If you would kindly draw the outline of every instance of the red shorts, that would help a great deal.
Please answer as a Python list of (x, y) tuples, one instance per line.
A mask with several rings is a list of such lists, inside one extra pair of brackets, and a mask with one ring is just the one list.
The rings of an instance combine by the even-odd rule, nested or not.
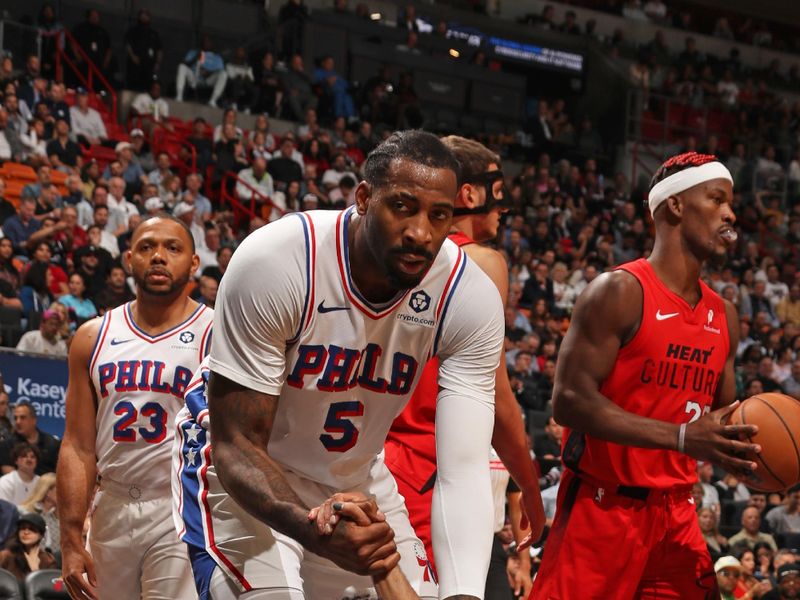
[(605, 600), (650, 599), (703, 600), (720, 598), (712, 562), (699, 526), (689, 488), (647, 491), (643, 488), (620, 489), (616, 486), (603, 487), (583, 481), (571, 471), (566, 469), (560, 485), (555, 519), (546, 542), (543, 561), (528, 600)]
[[(395, 478), (399, 492), (403, 496), (409, 515), (410, 522), (416, 534), (422, 542), (425, 548), (428, 560), (436, 574), (431, 537), (431, 506), (436, 468), (436, 464), (410, 451), (408, 447), (388, 439), (385, 445), (385, 463)], [(420, 478), (421, 473), (425, 473), (426, 481)]]

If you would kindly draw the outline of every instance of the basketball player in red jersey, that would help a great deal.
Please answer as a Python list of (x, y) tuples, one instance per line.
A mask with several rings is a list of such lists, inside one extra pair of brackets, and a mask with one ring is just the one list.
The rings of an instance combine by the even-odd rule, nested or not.
[[(425, 546), (429, 560), (434, 561), (431, 540), (431, 506), (436, 470), (436, 447), (434, 428), (437, 391), (438, 360), (433, 359), (426, 366), (412, 399), (394, 422), (385, 445), (385, 461), (397, 481), (400, 493), (405, 499), (412, 525)], [(480, 143), (457, 136), (449, 136), (442, 139), (462, 165), (462, 184), (456, 198), (453, 223), (450, 238), (464, 248), (465, 252), (494, 282), (505, 305), (508, 289), (508, 267), (503, 257), (497, 250), (478, 244), (496, 237), (501, 214), (507, 209), (503, 204), (503, 174), (500, 168), (500, 158)], [(541, 534), (545, 519), (535, 467), (530, 459), (520, 409), (509, 385), (504, 353), (496, 374), (495, 393), (495, 424), (492, 445), (522, 492), (521, 503), (532, 529), (530, 538), (536, 541)], [(516, 585), (527, 592), (531, 585), (529, 562), (518, 569), (522, 578)], [(525, 523), (520, 527), (520, 519), (513, 519), (518, 542), (524, 535)], [(530, 561), (527, 552), (520, 552), (520, 559)]]
[(760, 451), (759, 446), (738, 441), (739, 437), (754, 434), (756, 427), (723, 425), (734, 407), (734, 358), (738, 340), (736, 309), (698, 279), (705, 260), (722, 260), (736, 239), (732, 208), (732, 178), (715, 156), (686, 153), (667, 160), (654, 175), (648, 200), (657, 235), (651, 257), (629, 263), (596, 279), (579, 298), (559, 355), (553, 399), (555, 419), (565, 427), (562, 455), (566, 468), (559, 492), (557, 510), (531, 596), (535, 600), (670, 598), (685, 600), (719, 598), (712, 563), (698, 525), (691, 493), (697, 459), (713, 461), (733, 473), (750, 473), (757, 465), (736, 456), (744, 450)]

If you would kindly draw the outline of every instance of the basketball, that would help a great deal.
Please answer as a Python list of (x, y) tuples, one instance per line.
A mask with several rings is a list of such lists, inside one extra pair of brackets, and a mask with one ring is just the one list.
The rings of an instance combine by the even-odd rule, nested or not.
[(761, 445), (762, 450), (760, 454), (747, 453), (746, 458), (757, 463), (758, 467), (754, 473), (743, 482), (748, 486), (764, 492), (782, 491), (800, 482), (800, 401), (781, 393), (763, 393), (751, 397), (743, 401), (730, 416), (728, 424), (753, 424), (758, 426), (758, 433), (747, 441)]

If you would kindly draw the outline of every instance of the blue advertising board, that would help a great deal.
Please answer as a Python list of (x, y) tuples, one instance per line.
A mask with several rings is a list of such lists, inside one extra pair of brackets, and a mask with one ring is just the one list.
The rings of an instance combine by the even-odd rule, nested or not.
[(0, 348), (0, 369), (5, 387), (9, 394), (11, 407), (20, 400), (30, 402), (37, 411), (37, 426), (42, 430), (60, 438), (63, 437), (65, 422), (65, 401), (68, 376), (68, 368), (66, 359), (19, 353), (11, 349)]

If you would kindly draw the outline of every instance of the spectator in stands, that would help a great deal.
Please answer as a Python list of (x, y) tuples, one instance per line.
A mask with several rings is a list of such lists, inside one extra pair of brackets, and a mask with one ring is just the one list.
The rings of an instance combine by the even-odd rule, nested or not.
[(73, 169), (81, 166), (82, 157), (80, 146), (70, 139), (70, 123), (65, 119), (60, 117), (56, 120), (55, 129), (55, 137), (46, 145), (46, 152), (53, 166), (65, 172), (69, 172)]
[(218, 288), (218, 282), (212, 277), (201, 275), (198, 283), (197, 294), (193, 297), (196, 301), (213, 309), (215, 304)]
[(183, 194), (182, 199), (194, 205), (196, 210), (195, 213), (195, 219), (201, 224), (208, 221), (212, 218), (213, 208), (211, 202), (202, 192), (203, 178), (201, 174), (197, 173), (189, 173), (186, 178), (186, 189)]
[[(237, 195), (242, 202), (249, 203), (251, 199), (255, 198), (258, 205), (262, 205), (266, 198), (271, 198), (274, 193), (273, 179), (267, 171), (267, 161), (263, 158), (255, 158), (252, 164), (252, 167), (246, 168), (239, 172), (240, 183), (237, 183), (236, 190)], [(256, 194), (252, 193), (255, 188)]]
[(303, 124), (298, 126), (297, 131), (297, 137), (301, 142), (305, 142), (315, 137), (320, 132), (320, 125), (318, 121), (316, 109), (310, 108), (306, 110)]
[[(73, 261), (75, 264), (75, 272), (83, 275), (87, 288), (85, 295), (94, 301), (97, 294), (102, 290), (108, 273), (113, 261), (108, 251), (95, 244), (90, 244), (80, 249), (74, 253)], [(96, 226), (91, 226), (88, 233), (91, 237), (96, 239)], [(98, 307), (96, 301), (94, 306)]]
[(6, 92), (4, 98), (4, 108), (6, 109), (8, 121), (8, 127), (16, 132), (17, 136), (21, 139), (28, 133), (29, 123), (33, 117), (24, 101), (20, 101), (15, 94)]
[(205, 172), (207, 167), (213, 163), (213, 158), (214, 146), (211, 139), (207, 134), (207, 122), (201, 117), (196, 117), (193, 122), (191, 135), (185, 140), (195, 148), (197, 159), (197, 167), (200, 172)]
[(277, 142), (275, 137), (271, 132), (269, 119), (267, 114), (261, 114), (257, 115), (252, 129), (249, 135), (249, 142), (254, 143), (257, 135), (261, 133), (264, 137), (263, 144), (264, 150), (270, 153), (274, 152), (277, 148)]
[(740, 561), (741, 565), (740, 575), (733, 595), (738, 598), (761, 598), (767, 592), (771, 590), (772, 586), (770, 580), (760, 581), (755, 578), (754, 574), (756, 565), (754, 552), (746, 546), (740, 545), (733, 549), (733, 555)]
[(26, 245), (31, 235), (38, 231), (41, 227), (41, 222), (34, 218), (36, 206), (36, 199), (32, 197), (23, 195), (21, 199), (17, 214), (6, 219), (3, 225), (3, 230), (4, 236), (11, 240), (16, 254), (23, 255), (27, 255), (26, 249)]
[(702, 506), (710, 508), (715, 511), (716, 514), (720, 514), (720, 502), (718, 490), (712, 483), (713, 471), (713, 466), (709, 462), (698, 461), (697, 468), (698, 478), (703, 487), (704, 493)]
[(225, 64), (221, 56), (212, 50), (213, 45), (210, 36), (204, 34), (200, 49), (192, 49), (185, 55), (183, 62), (178, 66), (176, 85), (176, 101), (183, 102), (184, 89), (187, 83), (194, 91), (199, 87), (213, 89), (208, 105), (216, 108), (217, 102), (224, 92), (227, 80), (227, 74), (225, 70)]
[(167, 176), (171, 176), (173, 173), (171, 169), (171, 161), (168, 153), (163, 151), (158, 153), (156, 160), (156, 168), (148, 173), (147, 178), (150, 183), (158, 186), (162, 185), (162, 183)]
[(127, 62), (126, 67), (126, 84), (128, 88), (136, 90), (145, 90), (151, 85), (160, 68), (163, 57), (162, 45), (158, 32), (152, 28), (150, 12), (145, 9), (140, 9), (137, 16), (137, 23), (125, 32), (125, 46)]
[(331, 163), (331, 167), (325, 171), (322, 177), (322, 184), (326, 191), (328, 192), (338, 186), (341, 178), (348, 175), (352, 176), (356, 175), (348, 168), (346, 156), (340, 152), (333, 156)]
[(6, 186), (6, 181), (0, 176), (0, 228), (2, 228), (3, 223), (9, 218), (17, 214), (17, 210), (14, 205), (5, 198)]
[(28, 55), (26, 60), (25, 71), (19, 80), (18, 91), (19, 98), (24, 101), (28, 108), (32, 110), (40, 102), (46, 100), (47, 83), (48, 79), (41, 74), (41, 66), (39, 56), (35, 53)]
[(69, 289), (70, 293), (59, 298), (59, 302), (65, 305), (69, 309), (75, 312), (77, 326), (97, 315), (97, 311), (93, 303), (86, 295), (87, 287), (85, 277), (82, 273), (74, 272), (69, 279)]
[(312, 79), (306, 74), (303, 62), (303, 57), (299, 54), (293, 54), (291, 58), (288, 71), (283, 76), (283, 86), (290, 114), (288, 116), (297, 121), (302, 120), (303, 116), (308, 108), (317, 108), (317, 97), (314, 93)]
[(36, 514), (42, 517), (46, 524), (46, 531), (43, 543), (46, 548), (56, 550), (60, 547), (60, 524), (58, 519), (57, 510), (56, 477), (55, 473), (46, 473), (41, 475), (35, 487), (23, 504), (19, 508), (22, 514)]
[(536, 436), (534, 439), (534, 452), (537, 459), (552, 460), (560, 458), (563, 432), (563, 427), (556, 422), (552, 415), (549, 415), (544, 428), (545, 436)]
[(732, 556), (727, 555), (720, 558), (715, 562), (714, 567), (721, 600), (735, 600), (734, 591), (738, 582), (739, 577), (741, 570), (741, 564), (737, 559)]
[(781, 386), (786, 393), (799, 400), (800, 400), (800, 358), (797, 358), (792, 364), (791, 373), (790, 377), (781, 382)]
[(267, 51), (264, 55), (260, 65), (255, 75), (255, 97), (253, 105), (253, 111), (260, 113), (265, 113), (271, 116), (280, 117), (284, 93), (283, 81), (280, 75), (275, 69), (275, 62), (273, 52)]
[(773, 326), (778, 326), (778, 321), (773, 306), (766, 294), (766, 281), (762, 280), (756, 280), (753, 284), (752, 292), (749, 296), (749, 304), (750, 310), (749, 314), (742, 315), (748, 317), (754, 321), (759, 313), (765, 313)]
[[(161, 96), (161, 84), (157, 81), (151, 81), (149, 85), (148, 91), (138, 94), (131, 105), (131, 115), (147, 116), (157, 123), (165, 123), (169, 116), (169, 107), (167, 103)], [(150, 125), (145, 121), (142, 126), (146, 128)]]
[(294, 154), (297, 151), (291, 138), (285, 137), (281, 142), (278, 156), (276, 156), (269, 161), (268, 170), (274, 181), (274, 187), (281, 191), (285, 190), (291, 181), (303, 181), (303, 169), (299, 163), (295, 160)]
[(52, 81), (50, 86), (47, 103), (50, 115), (57, 121), (59, 119), (64, 119), (67, 123), (71, 125), (70, 120), (70, 106), (65, 102), (66, 89), (63, 83)]
[(104, 287), (94, 298), (94, 303), (100, 315), (110, 310), (134, 299), (135, 297), (126, 282), (126, 274), (123, 268), (118, 265), (113, 265), (107, 277)]
[(235, 130), (236, 137), (241, 140), (243, 136), (243, 131), (237, 124), (237, 112), (234, 108), (229, 108), (224, 110), (221, 123), (214, 128), (212, 140), (215, 143), (221, 140), (223, 130), (226, 125), (232, 125)]
[[(98, 68), (106, 80), (110, 81), (112, 73), (112, 58), (111, 43), (109, 33), (100, 23), (100, 12), (95, 9), (88, 9), (85, 14), (85, 20), (73, 28), (73, 35), (78, 45), (88, 57), (91, 62)], [(79, 69), (84, 75), (88, 76), (90, 68), (86, 64), (81, 52), (74, 50), (73, 54)], [(95, 83), (95, 90), (100, 89), (100, 83), (96, 77), (91, 80)]]
[(20, 161), (25, 153), (25, 148), (19, 136), (16, 131), (8, 126), (8, 115), (6, 109), (0, 106), (0, 162), (12, 160)]
[(219, 282), (227, 269), (227, 268), (234, 250), (229, 246), (222, 246), (217, 250), (216, 257), (216, 264), (203, 268), (202, 274), (213, 278)]
[(95, 188), (95, 206), (93, 212), (93, 218), (87, 230), (87, 234), (91, 225), (97, 225), (101, 232), (99, 245), (106, 249), (112, 256), (116, 257), (119, 253), (116, 241), (116, 237), (124, 230), (126, 214), (116, 210), (113, 212), (114, 218), (113, 224), (110, 219), (112, 213), (107, 204), (108, 192), (105, 186), (99, 186)]
[(314, 72), (314, 83), (320, 84), (332, 103), (333, 117), (344, 117), (349, 120), (356, 116), (355, 106), (352, 97), (349, 92), (349, 83), (335, 69), (335, 65), (333, 57), (329, 55), (321, 59), (319, 65)]
[(173, 215), (184, 223), (190, 230), (194, 239), (196, 248), (203, 248), (205, 245), (205, 229), (195, 221), (195, 206), (184, 201), (180, 201), (175, 207), (173, 211)]
[(329, 207), (342, 208), (355, 204), (355, 189), (358, 183), (354, 176), (346, 175), (341, 178), (337, 187), (329, 191), (328, 198)]
[(46, 525), (44, 520), (39, 514), (24, 514), (19, 517), (17, 530), (16, 534), (7, 541), (4, 549), (0, 551), (0, 567), (12, 573), (21, 584), (30, 573), (38, 570), (58, 568), (54, 555), (46, 549), (43, 542), (46, 531)]
[(14, 443), (10, 457), (15, 468), (7, 472), (0, 478), (0, 499), (19, 505), (23, 503), (30, 495), (39, 479), (39, 475), (35, 473), (39, 457), (37, 449), (26, 441)]
[(233, 103), (233, 108), (237, 110), (242, 109), (247, 114), (249, 114), (254, 103), (255, 93), (255, 80), (252, 67), (248, 63), (247, 53), (244, 47), (240, 46), (235, 50), (233, 59), (226, 64), (225, 68), (228, 82), (227, 95)]
[(70, 108), (70, 117), (72, 125), (73, 133), (82, 144), (88, 146), (101, 144), (108, 139), (107, 131), (100, 115), (97, 111), (89, 106), (89, 98), (88, 91), (82, 87), (76, 89), (76, 104)]
[[(32, 313), (41, 313), (49, 308), (54, 299), (51, 289), (51, 284), (53, 277), (50, 270), (52, 266), (48, 263), (37, 259), (39, 253), (34, 253), (35, 258), (30, 264), (25, 272), (23, 283), (20, 293), (20, 297), (22, 304), (23, 312), (26, 317)], [(43, 241), (38, 247), (45, 246), (49, 253), (49, 245)]]
[(237, 173), (248, 166), (245, 145), (236, 133), (236, 129), (234, 125), (228, 123), (223, 126), (221, 139), (214, 146), (214, 158), (215, 162), (214, 181), (218, 184), (227, 172), (232, 171)]
[(545, 406), (540, 403), (537, 386), (537, 382), (533, 375), (531, 366), (533, 358), (530, 352), (524, 351), (519, 351), (515, 356), (513, 369), (509, 371), (509, 382), (512, 390), (519, 404), (526, 410), (544, 410)]
[(143, 219), (140, 215), (136, 214), (130, 216), (128, 220), (128, 229), (117, 237), (117, 242), (120, 252), (121, 253), (125, 252), (131, 248), (131, 240), (133, 232)]
[(700, 528), (713, 560), (716, 560), (722, 554), (727, 552), (729, 547), (728, 540), (718, 532), (718, 522), (719, 516), (711, 508), (701, 507), (697, 513)]
[(777, 265), (772, 264), (767, 267), (766, 272), (767, 280), (765, 290), (765, 295), (772, 305), (776, 307), (782, 299), (789, 296), (789, 288), (787, 284), (780, 280), (780, 270)]
[(219, 229), (211, 223), (205, 225), (205, 242), (203, 246), (197, 249), (197, 254), (200, 260), (200, 263), (197, 271), (198, 277), (206, 272), (206, 269), (212, 268), (218, 266), (217, 260), (217, 256), (221, 246), (221, 238)]
[(769, 525), (771, 532), (776, 535), (790, 534), (796, 534), (800, 533), (800, 485), (795, 485), (789, 490), (784, 499), (783, 504), (772, 509), (767, 512), (766, 521)]
[(729, 539), (730, 546), (734, 546), (740, 542), (746, 544), (751, 550), (757, 542), (766, 542), (773, 550), (777, 550), (776, 542), (771, 534), (760, 531), (761, 521), (760, 511), (755, 507), (746, 507), (742, 514), (742, 529), (736, 534)]

